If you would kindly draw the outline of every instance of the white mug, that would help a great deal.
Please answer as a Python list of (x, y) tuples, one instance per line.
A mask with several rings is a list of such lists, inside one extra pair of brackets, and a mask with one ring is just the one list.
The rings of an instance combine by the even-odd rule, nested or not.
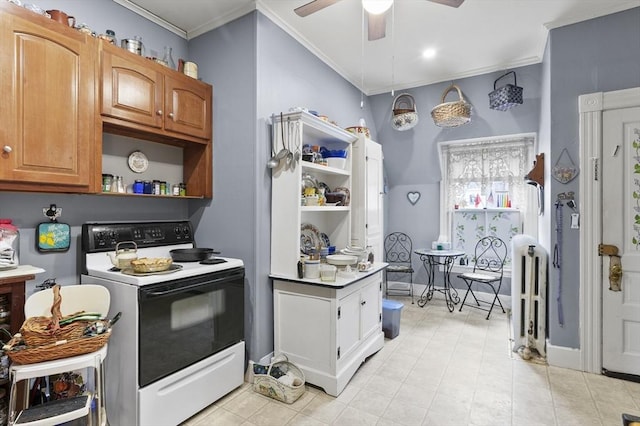
[(363, 272), (368, 270), (370, 268), (371, 264), (370, 262), (366, 261), (362, 261), (357, 264), (358, 270)]

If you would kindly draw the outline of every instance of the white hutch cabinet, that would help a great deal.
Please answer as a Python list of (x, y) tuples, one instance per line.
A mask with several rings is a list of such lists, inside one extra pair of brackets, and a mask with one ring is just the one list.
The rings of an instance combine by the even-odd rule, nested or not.
[(330, 167), (300, 160), (292, 169), (283, 162), (272, 171), (271, 252), (271, 273), (274, 289), (274, 355), (284, 354), (304, 372), (307, 382), (322, 387), (328, 394), (336, 396), (340, 393), (365, 359), (382, 348), (384, 341), (382, 329), (382, 271), (387, 264), (377, 262), (369, 272), (357, 272), (354, 278), (338, 277), (335, 282), (324, 282), (319, 279), (302, 279), (298, 277), (297, 266), (301, 252), (301, 224), (309, 224), (328, 237), (338, 251), (351, 244), (351, 203), (345, 206), (302, 206), (302, 178), (307, 174), (332, 189), (340, 187), (349, 191), (351, 197), (355, 196), (352, 184), (352, 145), (359, 137), (306, 112), (297, 112), (275, 116), (273, 125), (274, 151), (278, 152), (283, 146), (294, 151), (306, 144), (322, 146), (331, 150), (348, 150), (345, 168)]
[(343, 287), (336, 287), (308, 284), (292, 281), (274, 280), (274, 354), (283, 353), (304, 372), (307, 382), (323, 388), (326, 393), (335, 396), (339, 395), (365, 359), (382, 348), (385, 339), (381, 329), (382, 317), (382, 275), (381, 269), (357, 281), (348, 283)]
[(352, 178), (353, 182), (352, 211), (352, 246), (368, 247), (372, 251), (376, 260), (382, 261), (385, 255), (383, 250), (384, 202), (383, 154), (382, 145), (360, 134), (358, 139), (352, 146)]

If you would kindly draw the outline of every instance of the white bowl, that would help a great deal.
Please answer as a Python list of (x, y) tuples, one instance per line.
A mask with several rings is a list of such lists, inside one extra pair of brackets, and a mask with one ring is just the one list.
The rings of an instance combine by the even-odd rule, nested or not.
[(335, 255), (330, 255), (326, 256), (327, 263), (334, 265), (339, 265), (339, 266), (356, 264), (358, 260), (357, 256), (338, 254), (339, 255), (333, 254)]
[(346, 160), (345, 158), (335, 157), (328, 157), (327, 159), (326, 157), (327, 165), (330, 167), (341, 169), (344, 169), (346, 165)]

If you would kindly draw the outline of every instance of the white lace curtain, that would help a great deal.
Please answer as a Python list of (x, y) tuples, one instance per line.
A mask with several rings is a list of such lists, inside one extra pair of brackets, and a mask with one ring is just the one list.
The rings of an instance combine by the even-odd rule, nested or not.
[(486, 140), (467, 143), (463, 142), (451, 144), (442, 144), (441, 149), (444, 162), (444, 170), (447, 187), (447, 205), (451, 208), (465, 198), (470, 185), (479, 185), (478, 191), (484, 198), (488, 195), (494, 182), (503, 182), (508, 183), (509, 199), (513, 208), (525, 208), (526, 202), (526, 197), (524, 176), (528, 173), (532, 166), (532, 162), (529, 154), (533, 145), (533, 137), (522, 137), (505, 140)]

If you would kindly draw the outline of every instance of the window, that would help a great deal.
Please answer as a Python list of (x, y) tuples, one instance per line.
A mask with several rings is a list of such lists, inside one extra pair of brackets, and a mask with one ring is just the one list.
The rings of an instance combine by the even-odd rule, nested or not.
[[(443, 142), (438, 145), (442, 175), (441, 190), (440, 241), (451, 241), (453, 249), (465, 250), (470, 264), (477, 240), (486, 235), (495, 235), (504, 240), (509, 246), (513, 236), (520, 233), (525, 233), (537, 239), (537, 201), (536, 190), (525, 183), (524, 177), (533, 167), (533, 151), (535, 140), (535, 134), (523, 134), (507, 136)], [(510, 252), (507, 258), (507, 269), (511, 258)]]

